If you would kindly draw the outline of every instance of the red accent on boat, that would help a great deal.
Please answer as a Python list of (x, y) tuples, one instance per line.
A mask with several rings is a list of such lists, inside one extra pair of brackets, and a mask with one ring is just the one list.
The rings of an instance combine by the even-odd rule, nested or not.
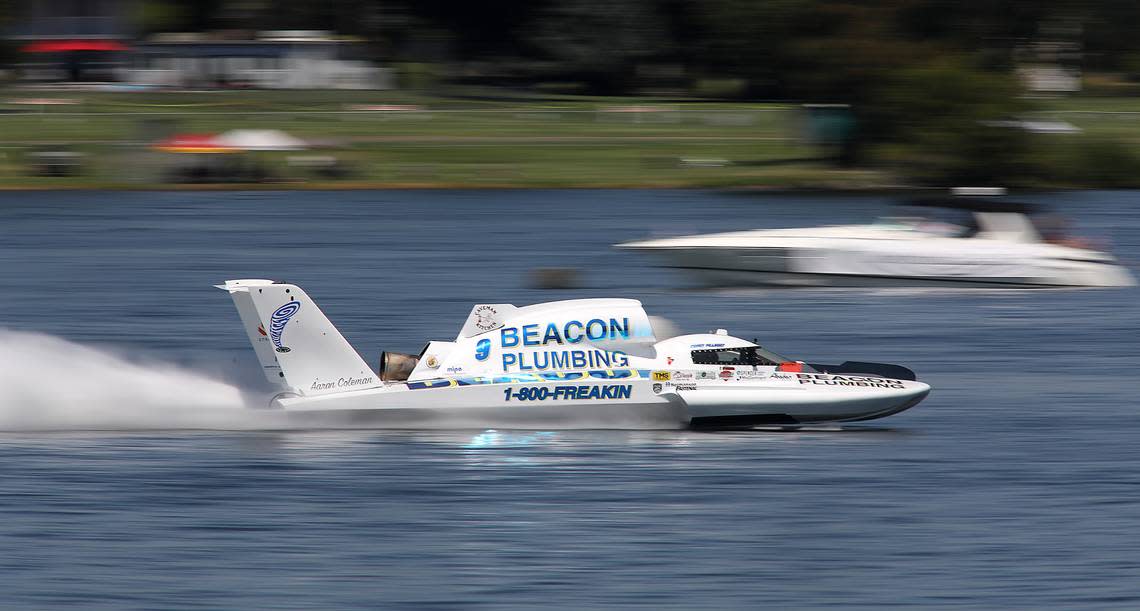
[(782, 362), (777, 368), (778, 371), (787, 372), (794, 372), (798, 373), (803, 371), (803, 364), (798, 362)]

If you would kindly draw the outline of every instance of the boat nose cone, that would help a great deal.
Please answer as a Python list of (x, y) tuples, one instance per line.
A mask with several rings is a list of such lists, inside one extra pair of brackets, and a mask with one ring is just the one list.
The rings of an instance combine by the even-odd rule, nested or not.
[(913, 407), (922, 401), (931, 392), (931, 387), (925, 383), (913, 381), (906, 381), (903, 388), (893, 390), (890, 395), (890, 400), (881, 404), (883, 408), (873, 413), (852, 419), (851, 421), (869, 420), (876, 419), (897, 414)]
[(926, 398), (932, 390), (930, 385), (920, 382), (909, 382), (900, 397), (900, 401), (897, 407), (890, 412), (893, 413), (898, 413), (916, 405)]

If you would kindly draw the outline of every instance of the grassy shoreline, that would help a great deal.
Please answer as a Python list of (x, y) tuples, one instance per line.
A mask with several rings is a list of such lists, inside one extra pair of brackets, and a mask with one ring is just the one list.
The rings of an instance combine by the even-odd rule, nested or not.
[(509, 183), (497, 184), (428, 183), (420, 184), (398, 183), (362, 183), (354, 184), (330, 183), (293, 186), (277, 184), (250, 183), (187, 185), (110, 186), (94, 185), (42, 186), (12, 185), (0, 186), (0, 193), (92, 191), (141, 192), (282, 191), (348, 191), (487, 190), (631, 190), (701, 190), (781, 192), (864, 193), (933, 190), (929, 187), (870, 187), (866, 188), (848, 187), (824, 187), (754, 186), (730, 187), (696, 186), (684, 184), (621, 184), (529, 185), (523, 186)]
[[(474, 95), (429, 96), (412, 92), (338, 91), (99, 92), (6, 90), (0, 100), (0, 191), (99, 189), (131, 191), (168, 190), (550, 189), (691, 188), (868, 192), (914, 188), (887, 168), (839, 169), (820, 160), (827, 152), (807, 140), (807, 117), (800, 107), (783, 103), (731, 103), (695, 100)], [(214, 164), (239, 159), (268, 168), (277, 181), (182, 184), (167, 182), (172, 168), (198, 162), (197, 156), (155, 152), (148, 145), (170, 133), (216, 133), (236, 128), (279, 129), (322, 145), (316, 150), (219, 156)], [(1140, 148), (1140, 98), (1068, 98), (1038, 102), (1038, 116), (1072, 122), (1091, 138), (1113, 138), (1125, 146)], [(35, 152), (61, 150), (80, 154), (83, 173), (72, 177), (29, 176)], [(297, 166), (298, 156), (332, 156), (348, 170), (346, 176), (332, 181)], [(1044, 188), (1079, 188), (1093, 185), (1078, 174), (1028, 186)], [(1049, 151), (1064, 150), (1078, 135), (1040, 136)]]

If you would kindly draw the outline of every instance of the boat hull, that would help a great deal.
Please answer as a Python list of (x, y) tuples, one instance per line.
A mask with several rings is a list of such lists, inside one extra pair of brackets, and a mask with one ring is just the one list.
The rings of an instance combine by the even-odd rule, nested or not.
[(904, 253), (874, 253), (828, 249), (659, 247), (655, 248), (632, 248), (655, 257), (667, 267), (676, 268), (703, 284), (715, 286), (755, 285), (801, 287), (932, 287), (999, 288), (1115, 287), (1135, 285), (1135, 280), (1127, 270), (1113, 263), (1059, 259), (1011, 264), (999, 258), (962, 256), (937, 263), (907, 261)]
[(393, 384), (381, 388), (313, 397), (281, 397), (272, 402), (271, 414), (298, 427), (342, 426), (351, 427), (415, 428), (439, 426), (451, 428), (483, 427), (504, 428), (626, 428), (738, 427), (745, 423), (756, 425), (783, 425), (866, 420), (895, 414), (919, 403), (929, 392), (929, 386), (920, 382), (860, 376), (817, 374), (784, 374), (744, 379), (695, 379), (693, 372), (681, 372), (682, 381), (656, 382), (646, 377), (596, 380), (588, 379), (462, 384), (460, 379), (439, 379), (424, 385)]

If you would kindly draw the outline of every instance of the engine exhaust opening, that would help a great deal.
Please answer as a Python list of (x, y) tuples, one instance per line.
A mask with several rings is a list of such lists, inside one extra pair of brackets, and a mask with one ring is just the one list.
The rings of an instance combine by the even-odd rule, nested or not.
[(418, 363), (419, 359), (417, 356), (408, 354), (384, 351), (381, 353), (379, 373), (381, 380), (386, 382), (391, 381), (406, 381)]

